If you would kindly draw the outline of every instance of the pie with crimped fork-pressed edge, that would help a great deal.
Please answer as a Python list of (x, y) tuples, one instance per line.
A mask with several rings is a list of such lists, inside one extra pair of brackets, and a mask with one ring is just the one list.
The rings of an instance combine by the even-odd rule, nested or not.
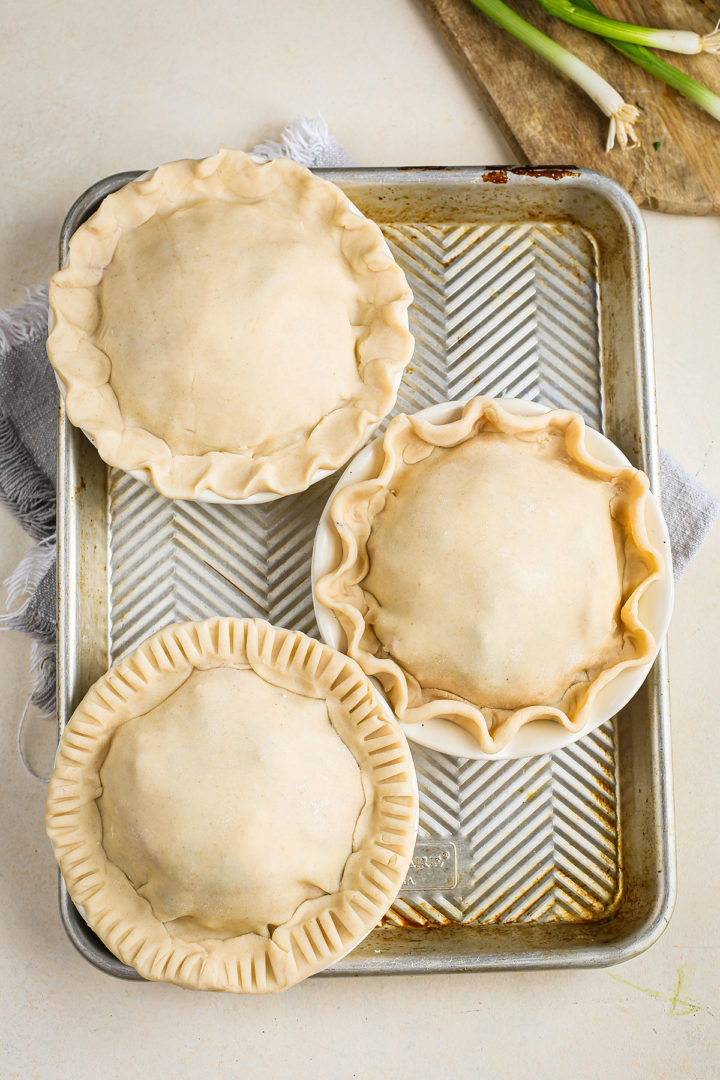
[(254, 992), (282, 990), (340, 958), (378, 924), (399, 891), (411, 859), (417, 825), (417, 789), (411, 757), (401, 730), (355, 662), (301, 633), (275, 628), (260, 620), (215, 617), (199, 623), (176, 624), (158, 632), (96, 682), (76, 710), (63, 733), (47, 795), (47, 829), (70, 894), (91, 927), (117, 957), (149, 979), (170, 981), (190, 988)]

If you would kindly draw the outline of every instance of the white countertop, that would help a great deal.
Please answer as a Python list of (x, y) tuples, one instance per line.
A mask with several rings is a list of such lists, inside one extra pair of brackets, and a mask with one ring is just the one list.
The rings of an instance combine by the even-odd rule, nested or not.
[[(120, 982), (100, 974), (72, 949), (59, 920), (55, 864), (43, 828), (44, 787), (25, 774), (15, 753), (15, 729), (28, 692), (28, 643), (17, 633), (0, 634), (2, 777), (0, 1076), (29, 1078), (260, 1077), (551, 1077), (712, 1080), (720, 1075), (720, 937), (718, 912), (720, 791), (716, 766), (720, 756), (718, 633), (720, 626), (720, 527), (716, 527), (678, 588), (670, 648), (679, 895), (671, 926), (651, 950), (614, 970), (313, 980), (277, 997), (249, 999), (181, 991), (173, 986)], [(322, 111), (336, 137), (360, 164), (511, 164), (512, 156), (415, 0), (340, 5), (329, 0), (283, 5), (224, 0), (200, 5), (188, 1), (4, 0), (0, 41), (0, 307), (21, 301), (24, 285), (46, 280), (55, 267), (58, 230), (71, 200), (100, 176), (186, 156), (205, 156), (224, 144), (246, 147), (278, 133), (297, 113)], [(720, 446), (716, 437), (720, 405), (720, 220), (645, 215), (650, 241), (660, 431), (663, 444), (712, 490), (720, 493)], [(0, 509), (0, 573), (4, 578), (31, 544), (7, 513)], [(43, 767), (55, 739), (51, 723), (35, 733), (36, 765)]]

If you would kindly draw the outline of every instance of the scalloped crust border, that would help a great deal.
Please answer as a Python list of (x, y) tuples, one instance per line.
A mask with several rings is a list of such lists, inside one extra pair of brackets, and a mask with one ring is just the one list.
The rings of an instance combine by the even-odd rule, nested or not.
[[(319, 472), (334, 471), (346, 462), (395, 403), (399, 379), (413, 352), (414, 340), (407, 326), (407, 310), (413, 298), (404, 274), (391, 255), (378, 225), (357, 212), (341, 189), (287, 158), (259, 164), (242, 151), (223, 149), (208, 159), (173, 161), (111, 193), (71, 238), (66, 266), (50, 279), (49, 306), (54, 322), (47, 341), (47, 354), (64, 390), (68, 418), (87, 434), (106, 463), (139, 476), (169, 498), (193, 498), (207, 491), (230, 501), (262, 493), (289, 494), (307, 489)], [(109, 380), (110, 360), (93, 342), (95, 298), (105, 267), (110, 263), (122, 232), (140, 225), (158, 211), (203, 197), (262, 197), (287, 182), (325, 202), (341, 235), (341, 250), (356, 276), (374, 278), (382, 299), (372, 307), (368, 333), (357, 346), (360, 373), (368, 393), (324, 415), (302, 441), (266, 455), (212, 451), (202, 455), (173, 454), (166, 442), (145, 429), (126, 427)]]
[[(274, 627), (262, 620), (215, 617), (206, 620), (172, 625), (153, 635), (94, 684), (72, 716), (62, 736), (47, 793), (46, 827), (71, 898), (84, 909), (87, 922), (115, 955), (147, 979), (169, 981), (187, 988), (264, 993), (285, 989), (347, 954), (381, 919), (401, 888), (414, 849), (418, 809), (417, 785), (409, 749), (400, 728), (385, 716), (366, 677), (352, 660), (304, 634)], [(148, 710), (148, 700), (162, 701), (195, 668), (209, 668), (225, 664), (248, 666), (269, 682), (319, 697), (343, 709), (358, 736), (354, 754), (372, 783), (376, 797), (368, 836), (347, 861), (339, 892), (302, 904), (290, 921), (276, 928), (269, 939), (251, 933), (223, 940), (212, 938), (191, 942), (172, 937), (128, 880), (108, 859), (102, 847), (102, 824), (96, 800), (101, 791), (99, 772), (114, 730), (125, 721)], [(343, 886), (350, 874), (353, 886)]]
[[(554, 410), (528, 416), (509, 412), (492, 398), (477, 397), (467, 402), (457, 420), (435, 423), (420, 416), (401, 414), (392, 420), (382, 438), (383, 460), (378, 476), (343, 487), (333, 499), (328, 521), (342, 549), (337, 567), (316, 581), (316, 598), (334, 614), (346, 636), (346, 651), (367, 674), (380, 680), (400, 721), (411, 724), (438, 717), (458, 724), (476, 738), (483, 753), (494, 754), (506, 746), (522, 726), (536, 719), (554, 719), (573, 733), (583, 728), (597, 693), (625, 669), (642, 665), (654, 653), (655, 639), (639, 617), (639, 603), (650, 584), (660, 577), (664, 568), (662, 553), (651, 544), (645, 524), (645, 502), (650, 483), (645, 474), (636, 468), (611, 466), (594, 457), (586, 445), (584, 419), (570, 410)], [(379, 643), (364, 618), (368, 610), (361, 583), (368, 571), (367, 543), (374, 515), (381, 511), (397, 463), (412, 464), (414, 455), (426, 456), (428, 447), (453, 447), (487, 427), (506, 434), (520, 435), (549, 429), (563, 434), (568, 455), (578, 464), (606, 480), (625, 488), (627, 499), (622, 522), (626, 530), (626, 554), (645, 569), (639, 579), (623, 583), (620, 620), (626, 639), (632, 642), (636, 654), (604, 670), (592, 681), (571, 686), (565, 696), (574, 698), (570, 709), (534, 704), (517, 710), (484, 709), (462, 698), (422, 686), (393, 659), (375, 655)]]

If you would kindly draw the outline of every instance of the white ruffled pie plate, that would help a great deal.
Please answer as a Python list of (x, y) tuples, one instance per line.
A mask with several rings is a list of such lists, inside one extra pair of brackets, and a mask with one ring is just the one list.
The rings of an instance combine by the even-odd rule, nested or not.
[[(491, 755), (482, 752), (474, 738), (455, 723), (439, 718), (415, 724), (401, 724), (408, 739), (425, 747), (450, 755), (478, 759), (501, 760), (536, 756), (558, 750), (591, 732), (617, 713), (629, 702), (647, 677), (666, 635), (673, 607), (674, 589), (668, 530), (657, 499), (648, 494), (646, 523), (649, 537), (664, 553), (664, 570), (661, 576), (648, 587), (640, 602), (639, 615), (656, 640), (655, 650), (645, 664), (624, 670), (596, 695), (585, 727), (573, 733), (554, 720), (537, 720), (526, 724), (502, 750)], [(319, 522), (314, 544), (311, 571), (315, 614), (322, 640), (343, 652), (346, 645), (345, 635), (333, 612), (317, 601), (315, 594), (315, 582), (336, 565), (339, 548), (335, 534), (329, 525), (329, 510), (334, 496), (340, 489), (373, 476), (381, 445), (381, 439), (376, 439), (358, 453), (342, 475), (327, 503)], [(587, 448), (601, 460), (609, 464), (624, 466), (631, 464), (619, 448), (597, 431), (586, 428)], [(464, 402), (443, 402), (417, 413), (435, 422), (452, 421), (460, 416)], [(551, 411), (538, 403), (519, 399), (501, 398), (502, 406), (513, 413), (529, 415)]]

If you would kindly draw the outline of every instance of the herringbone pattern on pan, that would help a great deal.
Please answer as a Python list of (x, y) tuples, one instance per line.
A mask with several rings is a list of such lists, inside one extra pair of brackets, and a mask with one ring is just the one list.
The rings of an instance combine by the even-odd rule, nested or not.
[[(414, 411), (444, 399), (462, 399), (478, 394), (518, 396), (580, 411), (594, 427), (603, 424), (595, 250), (585, 232), (571, 225), (517, 224), (434, 226), (428, 224), (384, 226), (387, 241), (407, 274), (415, 296), (410, 322), (418, 345), (401, 387), (396, 411)], [(620, 890), (614, 726), (612, 722), (555, 755), (527, 761), (481, 762), (454, 759), (419, 748), (414, 750), (421, 795), (420, 839), (452, 839), (460, 856), (457, 887), (444, 891), (403, 891), (387, 919), (412, 925), (478, 921), (587, 920), (607, 916)], [(111, 657), (118, 660), (150, 633), (172, 621), (218, 614), (257, 616), (316, 635), (308, 569), (316, 524), (335, 478), (328, 478), (306, 493), (258, 506), (238, 507), (168, 501), (123, 473), (111, 472), (109, 487), (111, 602), (109, 632)]]

